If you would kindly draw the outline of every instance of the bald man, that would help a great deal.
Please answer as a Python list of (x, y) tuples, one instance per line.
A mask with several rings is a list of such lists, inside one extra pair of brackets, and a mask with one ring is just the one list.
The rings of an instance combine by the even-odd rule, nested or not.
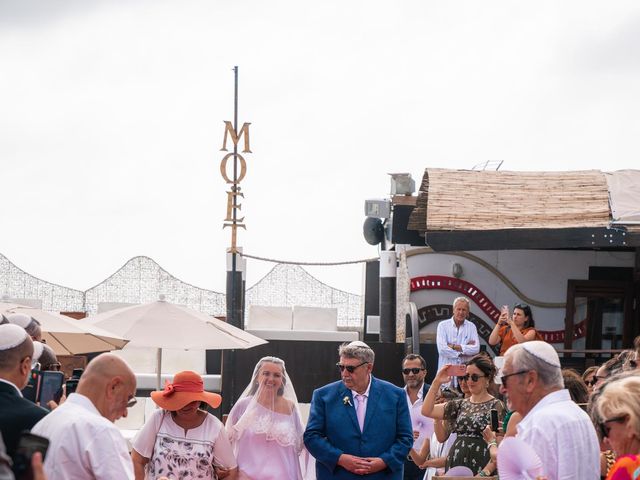
[(116, 479), (121, 480), (134, 479), (133, 467), (126, 442), (113, 422), (122, 417), (127, 417), (127, 409), (135, 403), (136, 380), (133, 372), (124, 360), (112, 354), (106, 353), (100, 355), (90, 362), (80, 380), (76, 392), (71, 394), (64, 403), (35, 425), (32, 432), (50, 439), (50, 443), (45, 462), (45, 472), (50, 480)]
[(28, 383), (34, 349), (32, 340), (25, 330), (17, 325), (9, 324), (0, 325), (0, 432), (4, 438), (8, 456), (13, 457), (21, 432), (30, 429), (47, 414), (46, 410), (37, 406), (23, 397), (21, 391)]

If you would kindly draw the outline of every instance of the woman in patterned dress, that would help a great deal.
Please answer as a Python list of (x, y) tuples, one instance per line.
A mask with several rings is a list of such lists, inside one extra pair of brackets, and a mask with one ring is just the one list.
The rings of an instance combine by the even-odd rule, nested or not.
[(304, 462), (300, 460), (305, 452), (302, 439), (304, 429), (301, 421), (297, 399), (291, 382), (286, 372), (284, 361), (276, 357), (264, 357), (255, 366), (251, 381), (238, 401), (233, 407), (226, 422), (226, 428), (237, 459), (239, 471), (239, 479), (248, 480), (302, 480)]
[(203, 401), (215, 409), (222, 403), (220, 395), (204, 391), (202, 377), (195, 372), (185, 371), (175, 374), (172, 384), (167, 382), (164, 391), (151, 392), (151, 398), (161, 409), (155, 411), (134, 439), (132, 455), (136, 480), (148, 479), (153, 480), (165, 478), (187, 480), (197, 479), (212, 480), (220, 478), (235, 479), (237, 472), (236, 463), (230, 443), (223, 425), (216, 417), (200, 408)]
[(465, 379), (471, 394), (468, 398), (451, 400), (445, 404), (435, 405), (435, 395), (439, 388), (450, 381), (446, 365), (439, 371), (431, 385), (423, 404), (422, 414), (437, 420), (444, 420), (448, 425), (448, 430), (457, 434), (456, 440), (449, 450), (445, 469), (447, 470), (455, 466), (465, 466), (471, 469), (475, 474), (486, 475), (492, 474), (496, 467), (491, 461), (487, 444), (483, 439), (482, 432), (486, 426), (491, 424), (491, 410), (496, 410), (498, 415), (498, 421), (501, 422), (505, 411), (503, 403), (488, 392), (488, 387), (492, 382), (495, 375), (496, 369), (491, 359), (485, 354), (477, 354), (467, 364)]

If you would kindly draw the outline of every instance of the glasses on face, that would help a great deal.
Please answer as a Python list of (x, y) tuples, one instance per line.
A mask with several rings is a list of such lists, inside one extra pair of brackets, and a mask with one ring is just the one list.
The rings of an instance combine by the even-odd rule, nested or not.
[(336, 365), (339, 369), (341, 373), (345, 370), (350, 373), (353, 373), (355, 370), (363, 365), (370, 363), (368, 362), (362, 362), (361, 364), (353, 366), (354, 365), (345, 365), (338, 363)]
[(137, 404), (137, 400), (135, 396), (129, 396), (128, 401), (126, 405), (127, 408), (130, 408), (136, 405)]
[(411, 373), (413, 373), (415, 375), (426, 369), (423, 368), (405, 368), (401, 370), (404, 375), (408, 375)]
[(479, 379), (482, 378), (486, 377), (486, 375), (470, 374), (466, 374), (465, 376), (461, 376), (457, 377), (459, 382), (460, 381), (467, 381), (470, 379), (474, 382), (478, 382)]
[(591, 387), (595, 386), (595, 385), (598, 381), (597, 377), (594, 376), (591, 380), (585, 380), (585, 384), (589, 387), (589, 386)]
[(61, 364), (59, 363), (53, 363), (48, 365), (42, 370), (53, 371), (60, 371), (61, 369)]
[(624, 415), (608, 419), (598, 423), (599, 432), (602, 438), (608, 437), (610, 433), (611, 427), (607, 424), (614, 422), (618, 423), (622, 423), (627, 417), (627, 415)]
[(507, 385), (507, 380), (509, 377), (523, 374), (528, 372), (531, 370), (522, 370), (520, 371), (505, 375), (502, 375), (500, 378), (502, 384), (506, 389)]

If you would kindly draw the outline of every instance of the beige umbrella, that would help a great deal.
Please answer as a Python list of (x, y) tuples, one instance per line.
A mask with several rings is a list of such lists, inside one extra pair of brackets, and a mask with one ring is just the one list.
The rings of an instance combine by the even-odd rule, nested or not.
[(70, 355), (109, 351), (122, 348), (129, 342), (122, 337), (94, 326), (63, 315), (14, 303), (0, 302), (0, 312), (6, 316), (13, 313), (21, 313), (31, 316), (41, 324), (42, 337), (57, 355)]
[(160, 390), (162, 348), (177, 349), (217, 350), (232, 349), (248, 349), (268, 342), (247, 332), (196, 310), (170, 303), (161, 295), (159, 301), (115, 309), (89, 317), (84, 321), (130, 340), (130, 346), (157, 348), (157, 386)]

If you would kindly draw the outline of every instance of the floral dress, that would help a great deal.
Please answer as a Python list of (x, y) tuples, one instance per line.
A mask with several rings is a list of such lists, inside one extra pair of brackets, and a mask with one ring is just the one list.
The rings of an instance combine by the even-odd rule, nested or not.
[(237, 465), (224, 427), (220, 421), (211, 414), (207, 413), (204, 422), (199, 426), (187, 431), (175, 423), (170, 412), (160, 410), (156, 410), (137, 435), (133, 442), (133, 448), (142, 456), (149, 459), (146, 468), (145, 479), (152, 480), (165, 476), (173, 480), (215, 480), (217, 477), (214, 470), (215, 464), (231, 469)]
[(486, 443), (482, 436), (482, 432), (491, 422), (491, 409), (497, 410), (499, 423), (503, 419), (505, 411), (504, 405), (500, 400), (494, 398), (482, 403), (473, 403), (466, 399), (458, 399), (449, 401), (445, 406), (444, 419), (447, 423), (447, 429), (457, 434), (456, 440), (449, 450), (446, 463), (446, 471), (455, 466), (465, 466), (469, 468), (476, 474), (490, 461), (490, 455)]
[(640, 455), (626, 455), (619, 458), (608, 473), (607, 480), (635, 480), (640, 479)]

